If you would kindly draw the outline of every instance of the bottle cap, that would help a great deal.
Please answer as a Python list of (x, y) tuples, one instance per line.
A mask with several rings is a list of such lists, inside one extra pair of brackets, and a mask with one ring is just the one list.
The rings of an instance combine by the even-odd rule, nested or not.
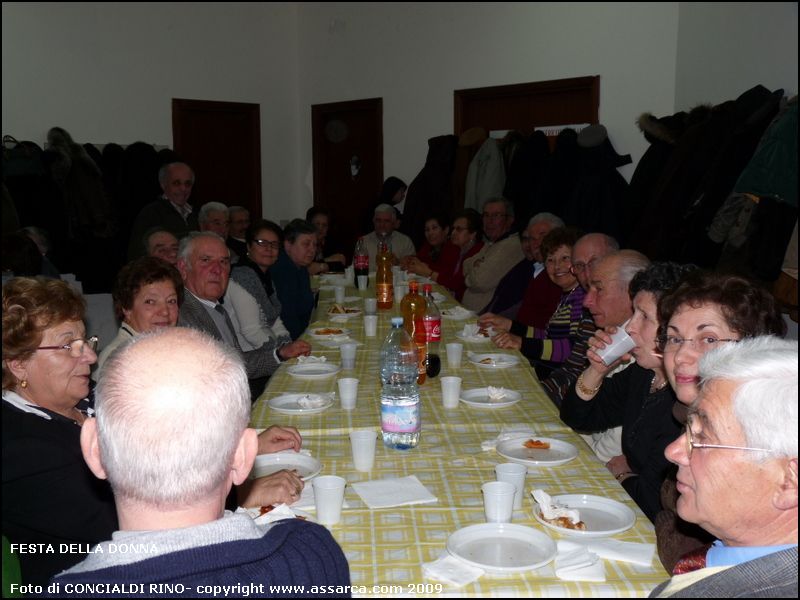
[(417, 281), (412, 279), (409, 283), (409, 288), (410, 292), (417, 293), (418, 291), (418, 283)]
[(403, 323), (403, 318), (401, 317), (392, 317), (391, 322), (392, 327), (402, 327)]
[(427, 294), (427, 293), (432, 292), (432, 284), (429, 284), (427, 283), (423, 285), (423, 292)]

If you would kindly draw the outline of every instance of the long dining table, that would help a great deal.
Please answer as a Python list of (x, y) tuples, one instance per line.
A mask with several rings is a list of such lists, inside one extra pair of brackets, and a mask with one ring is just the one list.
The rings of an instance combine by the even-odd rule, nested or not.
[[(381, 443), (379, 362), (380, 348), (390, 328), (390, 317), (401, 315), (397, 302), (390, 310), (379, 310), (377, 336), (365, 338), (363, 323), (364, 297), (374, 297), (374, 279), (366, 290), (357, 290), (347, 281), (345, 306), (360, 308), (363, 312), (343, 321), (332, 321), (328, 313), (334, 298), (333, 284), (343, 280), (328, 277), (319, 281), (319, 303), (304, 337), (313, 344), (312, 356), (326, 356), (326, 362), (340, 364), (340, 349), (323, 345), (309, 334), (321, 327), (346, 328), (358, 344), (355, 367), (323, 379), (305, 380), (289, 375), (288, 368), (295, 360), (285, 362), (271, 378), (264, 392), (254, 404), (251, 425), (261, 429), (273, 424), (295, 426), (303, 437), (303, 447), (322, 464), (322, 474), (342, 476), (348, 482), (341, 522), (328, 527), (348, 558), (354, 596), (565, 597), (643, 597), (668, 576), (655, 554), (650, 566), (605, 560), (605, 582), (566, 581), (556, 577), (552, 563), (523, 573), (487, 574), (460, 588), (426, 578), (422, 566), (445, 554), (448, 537), (461, 528), (485, 522), (481, 485), (495, 479), (494, 466), (507, 461), (494, 450), (482, 450), (482, 442), (495, 439), (504, 429), (527, 424), (538, 436), (569, 442), (579, 450), (576, 459), (556, 467), (528, 467), (522, 510), (514, 511), (512, 522), (541, 530), (555, 540), (568, 539), (540, 524), (535, 518), (531, 489), (540, 488), (552, 496), (563, 494), (588, 494), (618, 501), (633, 510), (636, 518), (633, 527), (612, 537), (616, 540), (655, 544), (655, 532), (650, 522), (582, 439), (559, 419), (557, 408), (545, 394), (526, 358), (512, 351), (520, 360), (516, 366), (500, 369), (482, 368), (469, 362), (467, 352), (510, 352), (493, 349), (490, 341), (464, 344), (464, 354), (459, 368), (448, 368), (444, 343), (456, 341), (469, 319), (442, 319), (441, 376), (454, 375), (462, 378), (462, 391), (492, 386), (518, 391), (522, 397), (516, 404), (503, 408), (478, 408), (461, 403), (454, 409), (444, 409), (439, 376), (421, 384), (422, 428), (418, 447), (406, 451), (390, 449)], [(370, 510), (352, 487), (352, 483), (414, 475), (437, 498), (437, 502)], [(277, 412), (269, 406), (269, 400), (288, 393), (335, 393), (339, 377), (359, 378), (357, 405), (354, 410), (343, 410), (338, 399), (325, 411), (294, 415)], [(378, 432), (375, 464), (370, 473), (354, 470), (349, 432), (367, 427)], [(448, 295), (438, 306), (447, 313), (458, 304)], [(447, 293), (436, 285), (435, 291)]]

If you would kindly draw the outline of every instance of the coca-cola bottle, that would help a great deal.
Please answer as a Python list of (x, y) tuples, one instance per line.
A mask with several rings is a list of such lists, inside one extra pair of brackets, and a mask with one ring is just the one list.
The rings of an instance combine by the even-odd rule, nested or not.
[(428, 377), (434, 378), (440, 373), (441, 365), (439, 350), (441, 339), (441, 314), (432, 296), (432, 284), (424, 284), (423, 289), (423, 296), (426, 302), (426, 310), (424, 314), (423, 321), (426, 334), (427, 353), (426, 360), (426, 372)]
[(409, 292), (404, 297), (401, 302), (401, 310), (403, 317), (404, 328), (408, 332), (418, 349), (418, 377), (417, 382), (420, 386), (425, 382), (426, 376), (426, 368), (425, 364), (426, 350), (426, 338), (424, 322), (424, 316), (426, 309), (426, 301), (418, 292), (418, 284), (415, 280), (409, 281)]
[(363, 237), (360, 237), (357, 242), (355, 247), (353, 260), (354, 274), (354, 285), (358, 290), (358, 278), (360, 275), (367, 276), (369, 275), (369, 256), (366, 243)]

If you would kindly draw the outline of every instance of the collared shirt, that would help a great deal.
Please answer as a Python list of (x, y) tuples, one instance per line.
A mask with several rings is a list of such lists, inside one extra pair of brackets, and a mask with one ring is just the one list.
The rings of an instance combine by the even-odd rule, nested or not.
[(179, 205), (173, 202), (166, 197), (162, 196), (165, 200), (167, 200), (170, 204), (180, 215), (185, 222), (187, 221), (188, 217), (192, 212), (193, 208), (188, 202), (183, 205)]
[[(220, 313), (216, 308), (218, 302), (211, 301), (197, 296), (187, 289), (186, 291), (196, 298), (204, 307), (216, 325), (219, 332), (222, 337), (228, 345), (234, 348), (238, 348), (235, 336), (235, 331), (232, 331), (226, 319), (224, 314)], [(227, 307), (223, 307), (227, 314)]]
[(545, 268), (545, 267), (544, 263), (540, 262), (534, 262), (533, 267), (533, 278), (537, 277)]
[(710, 567), (731, 566), (754, 560), (761, 557), (797, 546), (797, 544), (792, 544), (772, 546), (742, 546), (732, 547), (726, 546), (722, 541), (718, 540), (713, 543), (706, 556), (706, 566)]

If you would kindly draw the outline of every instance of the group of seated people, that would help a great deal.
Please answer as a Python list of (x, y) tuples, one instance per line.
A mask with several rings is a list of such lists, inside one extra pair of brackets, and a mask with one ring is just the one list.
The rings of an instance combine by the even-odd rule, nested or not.
[[(294, 501), (304, 486), (295, 473), (284, 471), (265, 478), (247, 480), (255, 454), (300, 448), (301, 438), (295, 428), (274, 426), (257, 436), (248, 426), (250, 405), (282, 361), (311, 353), (311, 345), (301, 338), (315, 305), (310, 276), (343, 268), (346, 256), (324, 251), (327, 214), (312, 210), (283, 229), (267, 219), (251, 223), (245, 212), (220, 205), (200, 210), (199, 229), (178, 238), (165, 227), (143, 236), (145, 256), (133, 260), (119, 272), (113, 295), (120, 334), (96, 356), (97, 338), (86, 338), (83, 300), (64, 281), (18, 277), (3, 285), (3, 533), (14, 543), (98, 543), (109, 539), (159, 545), (156, 553), (119, 562), (93, 555), (75, 568), (82, 554), (21, 554), (24, 581), (43, 584), (70, 567), (57, 581), (135, 581), (145, 575), (152, 582), (249, 581), (256, 577), (293, 584), (342, 585), (349, 583), (346, 558), (326, 529), (306, 522), (259, 527), (222, 509)], [(783, 595), (793, 588), (784, 573), (797, 565), (797, 343), (782, 341), (786, 326), (771, 294), (746, 279), (671, 263), (654, 263), (602, 233), (582, 234), (547, 212), (534, 216), (523, 232), (512, 232), (513, 205), (500, 197), (485, 202), (482, 215), (468, 209), (450, 220), (439, 214), (425, 221), (426, 242), (417, 253), (410, 239), (397, 231), (394, 207), (378, 204), (366, 242), (373, 262), (380, 242), (388, 242), (396, 262), (408, 271), (435, 280), (475, 313), (497, 347), (518, 349), (528, 358), (565, 424), (575, 429), (656, 527), (659, 555), (667, 570), (679, 574), (685, 554), (714, 542), (707, 559), (718, 567), (767, 561), (770, 595)], [(636, 347), (608, 365), (597, 354), (623, 326)], [(683, 589), (667, 588), (658, 593), (697, 595), (699, 582), (684, 580)], [(730, 552), (738, 546), (767, 548), (760, 552)], [(754, 581), (764, 573), (746, 570), (738, 576)], [(736, 449), (735, 455), (707, 453), (706, 449)], [(173, 530), (192, 526), (190, 537)], [(252, 568), (247, 557), (263, 557)]]

